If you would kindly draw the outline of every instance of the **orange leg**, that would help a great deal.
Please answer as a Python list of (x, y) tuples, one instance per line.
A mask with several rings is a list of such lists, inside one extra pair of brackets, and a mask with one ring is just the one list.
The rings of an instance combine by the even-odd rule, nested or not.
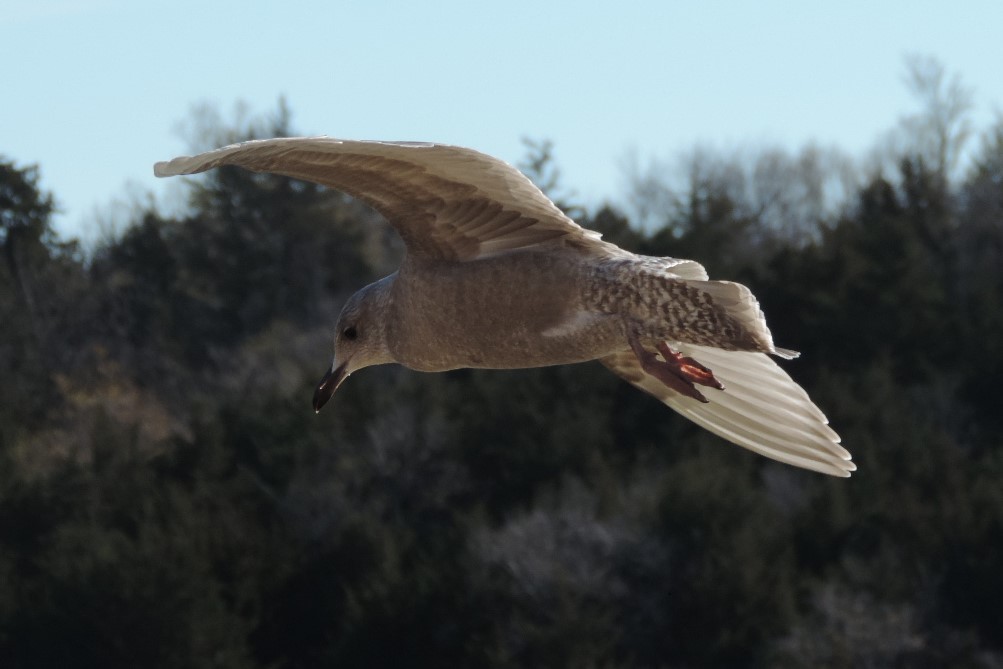
[(629, 338), (630, 345), (643, 370), (658, 379), (669, 388), (684, 395), (705, 403), (709, 402), (704, 395), (696, 389), (694, 383), (723, 390), (724, 386), (715, 378), (712, 371), (690, 357), (684, 357), (681, 353), (675, 352), (664, 342), (658, 342), (657, 349), (664, 359), (660, 360), (655, 353), (650, 352), (643, 348), (636, 336), (632, 334)]

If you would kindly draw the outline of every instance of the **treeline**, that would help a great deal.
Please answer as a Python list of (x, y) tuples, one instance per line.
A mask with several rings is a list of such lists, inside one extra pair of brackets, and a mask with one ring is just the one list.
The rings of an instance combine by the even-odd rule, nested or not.
[[(0, 664), (4, 667), (370, 667), (1003, 666), (1003, 413), (1003, 123), (984, 134), (968, 172), (959, 177), (928, 124), (880, 170), (841, 178), (826, 152), (763, 152), (753, 160), (695, 151), (680, 182), (660, 181), (656, 172), (635, 175), (634, 211), (643, 229), (612, 208), (580, 213), (579, 222), (634, 251), (699, 259), (717, 277), (743, 281), (759, 296), (779, 343), (804, 353), (787, 367), (829, 416), (861, 469), (850, 480), (835, 480), (761, 459), (699, 430), (595, 364), (521, 371), (462, 371), (431, 376), (385, 366), (354, 375), (319, 417), (310, 411), (311, 390), (329, 361), (331, 328), (341, 303), (356, 288), (396, 267), (400, 243), (371, 211), (337, 193), (288, 179), (224, 169), (188, 183), (188, 214), (172, 218), (151, 207), (89, 254), (52, 232), (53, 195), (39, 191), (37, 168), (0, 162)], [(202, 148), (242, 138), (296, 134), (282, 109), (272, 118), (209, 133)], [(543, 183), (553, 176), (548, 144), (535, 144), (526, 166)]]

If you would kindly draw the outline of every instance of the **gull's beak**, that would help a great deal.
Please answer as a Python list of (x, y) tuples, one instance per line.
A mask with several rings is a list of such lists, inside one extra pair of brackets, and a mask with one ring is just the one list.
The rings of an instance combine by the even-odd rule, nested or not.
[(323, 406), (327, 403), (339, 386), (347, 376), (346, 371), (347, 361), (335, 368), (334, 367), (326, 373), (317, 386), (313, 399), (313, 407), (315, 412), (319, 412)]

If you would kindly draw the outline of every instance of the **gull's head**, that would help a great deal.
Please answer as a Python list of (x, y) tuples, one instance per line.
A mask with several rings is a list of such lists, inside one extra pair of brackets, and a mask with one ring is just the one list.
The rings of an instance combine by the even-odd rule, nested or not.
[(391, 275), (362, 289), (353, 295), (344, 306), (339, 317), (334, 336), (334, 354), (331, 366), (319, 383), (313, 397), (313, 408), (319, 412), (344, 380), (355, 371), (369, 366), (393, 362), (387, 343), (387, 321), (390, 287), (395, 276)]

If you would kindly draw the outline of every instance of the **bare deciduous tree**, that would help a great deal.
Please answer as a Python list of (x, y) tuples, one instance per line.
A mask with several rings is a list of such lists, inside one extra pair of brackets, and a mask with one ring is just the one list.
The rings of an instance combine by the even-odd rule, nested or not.
[(973, 91), (963, 84), (959, 75), (949, 75), (941, 62), (932, 57), (914, 54), (907, 57), (904, 79), (905, 84), (920, 106), (919, 112), (903, 118), (901, 124), (905, 135), (906, 149), (916, 152), (932, 169), (945, 178), (949, 178), (959, 165), (959, 160), (971, 132), (970, 112), (973, 106)]

